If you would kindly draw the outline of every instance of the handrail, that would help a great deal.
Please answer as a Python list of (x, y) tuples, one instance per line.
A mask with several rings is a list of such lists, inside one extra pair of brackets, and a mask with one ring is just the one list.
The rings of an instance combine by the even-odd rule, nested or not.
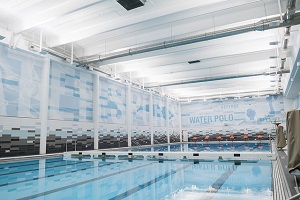
[[(67, 146), (68, 142), (73, 142), (73, 140), (74, 139), (67, 139), (66, 142), (66, 153), (67, 151)], [(75, 151), (77, 151), (77, 140), (74, 140), (75, 142)]]
[(295, 200), (300, 198), (300, 193), (297, 194), (293, 196), (286, 200)]

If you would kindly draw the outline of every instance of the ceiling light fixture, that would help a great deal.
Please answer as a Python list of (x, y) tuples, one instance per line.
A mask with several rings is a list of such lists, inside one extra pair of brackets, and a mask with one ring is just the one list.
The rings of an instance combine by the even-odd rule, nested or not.
[(117, 0), (117, 2), (121, 5), (128, 11), (139, 7), (144, 6), (144, 5), (146, 1), (144, 0)]
[(189, 64), (193, 64), (201, 62), (200, 60), (195, 60), (191, 61), (188, 61)]

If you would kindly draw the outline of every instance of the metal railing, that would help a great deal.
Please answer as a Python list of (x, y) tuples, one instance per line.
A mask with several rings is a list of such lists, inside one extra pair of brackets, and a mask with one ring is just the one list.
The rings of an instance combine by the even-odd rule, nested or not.
[(67, 140), (66, 141), (66, 153), (68, 149), (67, 146), (68, 146), (68, 142), (71, 142), (72, 145), (74, 140), (75, 142), (75, 152), (77, 149), (77, 140), (69, 139)]
[(300, 199), (300, 193), (297, 194), (293, 196), (286, 200), (293, 200)]

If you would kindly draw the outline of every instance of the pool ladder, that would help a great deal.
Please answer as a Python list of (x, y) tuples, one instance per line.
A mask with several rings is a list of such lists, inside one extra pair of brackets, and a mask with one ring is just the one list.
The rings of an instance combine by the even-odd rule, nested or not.
[(75, 142), (75, 152), (77, 149), (77, 140), (69, 139), (67, 140), (66, 141), (66, 151), (67, 153), (67, 148), (68, 142), (71, 142), (72, 145), (74, 140)]

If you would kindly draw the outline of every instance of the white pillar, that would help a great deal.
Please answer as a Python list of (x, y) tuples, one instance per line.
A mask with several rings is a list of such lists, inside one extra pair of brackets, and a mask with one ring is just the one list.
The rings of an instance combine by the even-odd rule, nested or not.
[(45, 58), (44, 60), (44, 64), (43, 69), (41, 83), (41, 89), (40, 108), (40, 117), (41, 125), (40, 142), (40, 146), (39, 153), (42, 154), (46, 154), (46, 146), (47, 134), (47, 130), (48, 124), (47, 126), (48, 118), (48, 109), (49, 89), (49, 84), (50, 64), (50, 60), (49, 58)]
[(132, 133), (131, 126), (132, 110), (132, 98), (131, 89), (131, 85), (129, 85), (127, 86), (126, 99), (126, 123), (127, 127), (128, 141), (128, 146), (131, 147), (131, 137)]
[(178, 118), (179, 122), (178, 121), (179, 125), (179, 128), (180, 142), (182, 142), (182, 122), (181, 118), (182, 120), (181, 115), (181, 105), (179, 101), (178, 103), (178, 116), (179, 120)]
[(99, 108), (99, 86), (100, 82), (99, 80), (99, 76), (98, 74), (94, 74), (93, 79), (94, 77), (93, 84), (93, 113), (94, 131), (94, 150), (99, 149), (98, 144), (99, 133), (98, 135), (99, 128), (99, 113), (100, 115)]
[(154, 143), (153, 138), (154, 140), (153, 133), (153, 96), (152, 92), (150, 92), (149, 103), (149, 123), (151, 138), (151, 145), (155, 144)]
[(169, 118), (169, 101), (167, 97), (166, 99), (166, 105), (165, 103), (166, 107), (165, 105), (166, 119), (166, 124), (167, 138), (167, 143), (170, 143), (170, 133)]

